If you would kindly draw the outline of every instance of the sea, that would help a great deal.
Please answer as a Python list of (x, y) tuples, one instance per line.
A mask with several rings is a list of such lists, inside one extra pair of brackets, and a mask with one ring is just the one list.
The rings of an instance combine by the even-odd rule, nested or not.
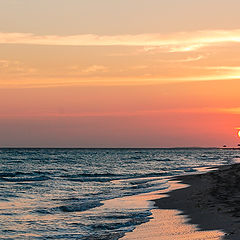
[(168, 188), (168, 178), (174, 176), (199, 173), (199, 168), (231, 164), (239, 161), (240, 157), (239, 151), (227, 149), (211, 149), (189, 148), (183, 149), (179, 148), (173, 149), (42, 149), (0, 149), (0, 239), (34, 239), (38, 240), (49, 239), (115, 240), (121, 238), (128, 232), (132, 231), (139, 225), (147, 222), (152, 218), (151, 211), (153, 204), (148, 204), (142, 206), (131, 204), (131, 206), (123, 205), (117, 207), (106, 204), (109, 200), (120, 200), (129, 197)]

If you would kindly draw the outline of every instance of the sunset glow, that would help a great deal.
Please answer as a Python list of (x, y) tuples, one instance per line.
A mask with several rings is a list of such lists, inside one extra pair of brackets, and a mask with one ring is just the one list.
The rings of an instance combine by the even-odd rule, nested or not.
[(112, 239), (132, 240), (221, 239), (226, 238), (239, 239), (240, 233), (240, 188), (236, 187), (240, 177), (240, 24), (240, 0), (42, 0), (0, 0), (0, 179), (1, 183), (0, 216), (0, 239)]
[[(238, 24), (240, 20), (238, 11), (240, 4), (235, 1), (193, 1), (186, 0), (180, 1), (145, 0), (139, 1), (94, 1), (56, 0), (50, 1), (44, 0), (38, 3), (22, 0), (20, 4), (7, 1), (0, 2), (0, 134), (5, 137), (0, 139), (0, 146), (28, 146), (105, 147), (162, 147), (185, 146), (235, 146), (238, 140), (232, 129), (239, 125), (240, 107), (239, 91), (240, 87), (240, 30)], [(222, 14), (227, 8), (230, 13), (228, 18), (223, 19)]]

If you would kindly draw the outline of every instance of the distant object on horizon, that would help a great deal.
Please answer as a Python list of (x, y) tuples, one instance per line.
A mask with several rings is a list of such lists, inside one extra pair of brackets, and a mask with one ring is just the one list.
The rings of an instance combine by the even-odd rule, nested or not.
[(228, 145), (223, 145), (223, 148), (226, 148), (227, 146)]

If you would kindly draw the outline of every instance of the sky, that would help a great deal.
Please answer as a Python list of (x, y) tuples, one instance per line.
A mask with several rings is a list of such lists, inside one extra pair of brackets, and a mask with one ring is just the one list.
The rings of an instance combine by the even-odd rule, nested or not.
[(240, 63), (240, 17), (239, 13), (240, 2), (236, 0), (113, 0), (43, 0), (39, 1), (29, 0), (0, 0), (0, 147), (185, 147), (198, 146), (207, 147), (236, 146), (240, 141), (237, 134), (240, 127)]

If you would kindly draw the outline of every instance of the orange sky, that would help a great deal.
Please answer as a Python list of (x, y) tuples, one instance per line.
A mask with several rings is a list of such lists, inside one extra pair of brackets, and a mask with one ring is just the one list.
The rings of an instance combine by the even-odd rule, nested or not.
[[(235, 23), (239, 15), (235, 10), (239, 4), (234, 1), (218, 1), (218, 7), (208, 1), (193, 1), (183, 0), (181, 7), (176, 0), (169, 1), (141, 0), (136, 10), (133, 2), (117, 0), (114, 4), (107, 0), (102, 1), (102, 5), (94, 5), (92, 0), (88, 2), (71, 0), (58, 0), (59, 10), (54, 9), (54, 0), (49, 3), (45, 0), (40, 3), (34, 3), (24, 0), (20, 3), (5, 1), (0, 1), (0, 146), (63, 147), (163, 147), (186, 146), (236, 146), (239, 140), (237, 133), (239, 127), (240, 105), (239, 91), (240, 87), (240, 32)], [(102, 17), (110, 13), (114, 24)], [(85, 9), (86, 14), (77, 14), (75, 9)], [(162, 12), (164, 8), (169, 14), (159, 15), (155, 8)], [(199, 15), (198, 10), (206, 8), (205, 15)], [(222, 20), (221, 15), (224, 9), (227, 10)], [(211, 12), (218, 21), (211, 20)], [(49, 12), (44, 16), (44, 8)], [(168, 9), (173, 9), (172, 14)], [(44, 23), (48, 20), (49, 24)]]

